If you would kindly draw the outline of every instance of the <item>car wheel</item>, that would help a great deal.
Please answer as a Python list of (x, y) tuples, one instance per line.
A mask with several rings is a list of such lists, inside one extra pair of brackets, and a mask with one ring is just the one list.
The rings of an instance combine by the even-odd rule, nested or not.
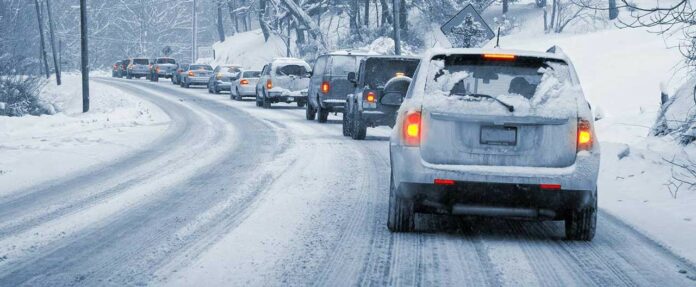
[(218, 86), (216, 85), (214, 85), (213, 90), (214, 94), (220, 94), (221, 92)]
[(358, 111), (354, 110), (351, 116), (351, 118), (352, 128), (350, 133), (352, 138), (355, 140), (364, 140), (366, 136), (366, 130), (367, 128), (364, 122), (361, 118)]
[(320, 104), (317, 108), (318, 120), (319, 123), (325, 123), (328, 121), (328, 117), (329, 111), (325, 109), (322, 108)]
[(306, 106), (306, 120), (313, 121), (316, 117), (316, 111), (313, 107), (311, 103), (308, 103)]
[(127, 74), (126, 78), (128, 79), (132, 79), (132, 75), (128, 74)]
[(189, 89), (190, 87), (190, 83), (189, 82), (185, 82), (184, 85), (185, 88)]
[(586, 241), (590, 241), (594, 238), (596, 230), (597, 210), (597, 200), (596, 195), (592, 206), (579, 210), (571, 210), (565, 218), (565, 227), (566, 239), (571, 240)]
[(239, 88), (235, 88), (235, 99), (238, 101), (242, 101), (242, 97), (238, 89)]
[(348, 110), (348, 106), (347, 104), (344, 108), (344, 111), (342, 117), (342, 130), (343, 136), (350, 136), (350, 122), (348, 118), (349, 116)]
[(158, 75), (154, 75), (153, 77), (153, 81), (155, 82), (159, 82), (159, 76)]
[(390, 179), (389, 205), (388, 210), (388, 222), (387, 220), (388, 229), (393, 232), (410, 232), (415, 230), (415, 215), (413, 202), (409, 200), (401, 198), (397, 195), (398, 191), (393, 180), (393, 174)]
[(264, 96), (262, 100), (264, 110), (265, 109), (270, 109), (271, 107), (271, 103), (269, 99), (267, 99), (266, 95), (265, 97), (265, 93)]
[(258, 90), (257, 88), (255, 95), (256, 106), (261, 108), (262, 104), (258, 91)]
[(297, 107), (300, 107), (301, 108), (305, 106), (305, 102), (303, 101), (297, 101)]

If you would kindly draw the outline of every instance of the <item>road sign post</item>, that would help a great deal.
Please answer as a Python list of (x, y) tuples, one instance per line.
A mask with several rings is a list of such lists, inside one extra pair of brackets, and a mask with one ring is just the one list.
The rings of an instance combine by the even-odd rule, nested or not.
[(495, 37), (495, 33), (471, 4), (469, 4), (443, 25), (441, 26), (441, 30), (453, 48), (467, 48), (480, 47)]

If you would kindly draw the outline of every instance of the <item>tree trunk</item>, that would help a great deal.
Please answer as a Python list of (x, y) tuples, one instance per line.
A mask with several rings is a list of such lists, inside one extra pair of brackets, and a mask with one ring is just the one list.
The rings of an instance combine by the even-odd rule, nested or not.
[(619, 14), (619, 11), (617, 7), (616, 0), (609, 0), (609, 19), (612, 20), (617, 18)]
[(556, 16), (557, 4), (558, 0), (553, 0), (552, 4), (552, 8), (551, 19), (549, 25), (549, 30), (555, 29), (554, 28)]
[(509, 6), (509, 0), (503, 0), (502, 3), (502, 13), (505, 14), (508, 12)]
[(393, 20), (389, 7), (387, 0), (380, 0), (380, 2), (382, 18), (381, 24), (382, 26), (390, 24), (394, 21)]
[(360, 38), (359, 31), (359, 19), (358, 21), (359, 14), (359, 10), (358, 1), (360, 0), (349, 0), (350, 9), (349, 14), (350, 19), (349, 24), (350, 34), (353, 35), (357, 35), (359, 39)]
[(259, 2), (259, 14), (258, 16), (260, 27), (264, 36), (265, 41), (269, 41), (268, 40), (270, 36), (270, 30), (265, 20), (266, 10), (266, 1), (268, 0), (258, 0)]
[(364, 9), (363, 18), (364, 16), (363, 22), (365, 27), (369, 27), (369, 23), (370, 7), (370, 0), (365, 0), (364, 5)]
[(400, 8), (401, 0), (393, 0), (394, 20), (394, 34), (395, 50), (395, 54), (397, 55), (401, 55), (401, 32), (400, 25), (401, 17), (400, 13), (401, 9)]
[[(233, 25), (232, 26), (233, 34), (239, 33), (239, 29), (237, 21), (237, 15), (236, 8), (237, 10), (236, 0), (228, 0), (227, 2), (228, 10), (229, 16), (230, 14), (230, 19)], [(262, 1), (265, 8), (265, 0), (260, 0), (260, 4)]]
[(59, 61), (57, 55), (55, 44), (54, 28), (54, 24), (52, 18), (52, 13), (50, 4), (50, 0), (46, 0), (46, 8), (48, 17), (50, 34), (50, 42), (52, 53), (54, 65), (54, 69), (56, 74), (56, 81), (57, 85), (61, 85), (61, 73), (58, 61)]
[(400, 19), (399, 20), (402, 33), (408, 31), (408, 10), (406, 6), (406, 1), (402, 0), (400, 0), (399, 11), (400, 15)]
[(217, 30), (220, 41), (220, 42), (224, 42), (225, 40), (225, 36), (223, 19), (222, 12), (222, 4), (221, 2), (217, 2)]
[(44, 38), (43, 25), (42, 17), (41, 12), (41, 7), (38, 1), (39, 0), (35, 0), (35, 2), (38, 24), (39, 28), (40, 40), (40, 49), (41, 49), (40, 53), (43, 60), (44, 71), (45, 71), (47, 80), (50, 76), (50, 72), (47, 59), (47, 54), (46, 54)]

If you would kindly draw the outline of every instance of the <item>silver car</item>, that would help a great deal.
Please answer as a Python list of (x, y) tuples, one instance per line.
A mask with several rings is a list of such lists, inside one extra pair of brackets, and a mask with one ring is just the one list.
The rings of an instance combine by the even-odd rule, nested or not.
[(192, 64), (188, 66), (188, 70), (182, 73), (181, 84), (182, 87), (188, 88), (192, 85), (208, 85), (209, 78), (213, 75), (213, 69), (210, 65), (204, 64)]
[(260, 77), (261, 71), (246, 70), (242, 70), (239, 78), (231, 83), (231, 92), (230, 99), (242, 100), (243, 97), (255, 97), (255, 89)]
[(241, 65), (228, 64), (230, 65), (223, 65), (217, 66), (210, 77), (207, 85), (209, 94), (210, 93), (220, 94), (221, 91), (231, 91), (232, 82), (237, 80), (241, 71)]
[(414, 230), (414, 213), (437, 213), (470, 216), (496, 216), (545, 220), (564, 220), (566, 237), (573, 240), (592, 240), (595, 234), (597, 206), (597, 181), (600, 159), (600, 151), (595, 132), (591, 108), (585, 98), (570, 60), (555, 47), (544, 53), (539, 52), (471, 49), (434, 50), (424, 56), (411, 84), (401, 107), (390, 140), (391, 176), (388, 229), (398, 232)]
[(272, 103), (285, 102), (287, 103), (296, 102), (298, 107), (303, 107), (307, 102), (307, 91), (311, 75), (311, 67), (304, 60), (293, 58), (276, 58), (270, 63), (265, 65), (261, 73), (259, 81), (256, 87), (256, 100), (257, 106), (262, 106), (268, 109)]

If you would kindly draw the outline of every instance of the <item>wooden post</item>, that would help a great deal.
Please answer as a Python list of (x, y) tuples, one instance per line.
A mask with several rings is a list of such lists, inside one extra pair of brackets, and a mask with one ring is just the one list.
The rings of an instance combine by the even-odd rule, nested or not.
[(43, 22), (41, 16), (41, 8), (40, 4), (38, 0), (35, 0), (35, 3), (38, 23), (40, 36), (40, 50), (41, 48), (40, 54), (43, 60), (44, 68), (46, 75), (47, 80), (50, 76), (50, 72), (47, 59), (44, 40), (43, 26)]
[(50, 4), (50, 0), (45, 0), (46, 5), (49, 24), (50, 37), (50, 41), (53, 58), (54, 65), (54, 69), (56, 74), (56, 81), (57, 85), (61, 85), (61, 71), (59, 65), (59, 59), (58, 59), (55, 45), (54, 28), (54, 24), (52, 20), (52, 13)]

